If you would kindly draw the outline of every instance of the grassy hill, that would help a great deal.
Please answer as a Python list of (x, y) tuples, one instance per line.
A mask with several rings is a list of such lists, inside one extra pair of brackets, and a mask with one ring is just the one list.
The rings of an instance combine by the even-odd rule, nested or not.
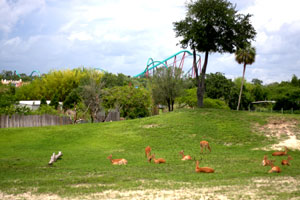
[[(266, 138), (259, 128), (268, 123), (269, 119), (293, 120), (297, 122), (294, 131), (299, 133), (300, 116), (294, 115), (286, 115), (207, 109), (196, 109), (194, 110), (180, 110), (147, 118), (108, 123), (67, 125), (62, 126), (0, 129), (0, 197), (9, 194), (17, 195), (29, 192), (36, 195), (49, 194), (56, 194), (62, 197), (72, 197), (84, 195), (101, 194), (106, 191), (153, 191), (168, 190), (179, 191), (185, 189), (204, 191), (200, 188), (213, 191), (213, 195), (218, 194), (236, 198), (246, 198), (251, 195), (255, 198), (273, 197), (283, 199), (287, 199), (300, 196), (300, 151), (290, 151), (289, 154), (295, 159), (291, 161), (291, 166), (281, 166), (280, 161), (287, 157), (277, 157), (275, 164), (281, 167), (283, 173), (277, 174), (271, 174), (267, 173), (270, 167), (264, 167), (260, 164), (265, 154), (272, 159), (271, 151), (256, 150), (278, 142), (277, 138)], [(200, 166), (208, 166), (215, 169), (215, 174), (195, 174), (195, 161), (181, 161), (179, 154), (180, 149), (200, 161)], [(166, 158), (166, 164), (157, 165), (153, 163), (148, 163), (144, 154), (144, 149), (149, 144), (157, 157)], [(114, 158), (124, 158), (128, 160), (128, 166), (112, 166), (107, 158), (111, 153)], [(52, 165), (48, 166), (51, 154), (59, 151), (63, 151), (63, 158)], [(209, 141), (212, 151), (201, 154), (199, 143), (202, 139)], [(253, 190), (254, 194), (234, 194), (238, 189), (247, 192)], [(276, 189), (272, 187), (284, 187), (285, 189)], [(198, 198), (197, 194), (193, 194), (192, 197)]]

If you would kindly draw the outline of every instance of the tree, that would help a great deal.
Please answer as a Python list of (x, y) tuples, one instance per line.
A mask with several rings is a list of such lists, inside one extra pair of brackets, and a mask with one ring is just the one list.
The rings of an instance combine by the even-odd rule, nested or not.
[(218, 72), (214, 74), (213, 73), (207, 74), (206, 79), (206, 85), (205, 83), (206, 93), (207, 97), (214, 99), (222, 99), (226, 101), (228, 103), (230, 96), (231, 88), (232, 88), (234, 83), (230, 80), (232, 79), (227, 79), (222, 73)]
[(183, 85), (183, 80), (181, 77), (182, 72), (180, 68), (172, 67), (167, 68), (162, 67), (162, 68), (157, 69), (152, 79), (153, 83), (152, 91), (155, 104), (161, 104), (165, 105), (167, 104), (169, 111), (173, 111), (174, 107), (175, 99), (177, 97), (182, 93), (184, 88)]
[(51, 100), (49, 105), (54, 107), (56, 110), (58, 108), (59, 102), (59, 98), (57, 94), (58, 93), (55, 93)]
[(122, 117), (134, 119), (133, 118), (145, 117), (150, 115), (149, 111), (151, 107), (151, 95), (149, 91), (143, 87), (136, 87), (130, 86), (126, 85), (128, 86), (118, 86), (111, 88), (106, 88), (105, 90), (106, 92), (104, 97), (103, 98), (103, 106), (107, 109), (105, 110), (115, 109), (117, 108), (120, 112), (120, 116)]
[(100, 112), (102, 108), (101, 103), (102, 105), (102, 99), (103, 91), (102, 89), (103, 85), (104, 84), (99, 81), (97, 81), (97, 76), (92, 74), (91, 75), (91, 76), (83, 81), (82, 85), (79, 86), (79, 93), (83, 101), (87, 108), (90, 112), (90, 117), (91, 115), (92, 122), (98, 122), (99, 120), (97, 116), (98, 112)]
[(45, 105), (47, 105), (47, 101), (45, 97), (43, 96), (40, 101), (40, 106)]
[(246, 45), (245, 48), (240, 48), (236, 51), (235, 56), (236, 61), (240, 64), (244, 64), (243, 69), (243, 74), (242, 79), (241, 86), (238, 103), (237, 108), (237, 110), (239, 110), (241, 97), (242, 95), (243, 86), (244, 82), (244, 78), (245, 74), (246, 66), (248, 64), (250, 65), (255, 62), (256, 50), (253, 46), (252, 48), (251, 45)]
[(80, 96), (78, 92), (78, 89), (73, 89), (71, 93), (68, 94), (70, 95), (68, 95), (63, 103), (63, 109), (65, 110), (74, 108), (75, 114), (74, 119), (74, 123), (76, 122), (77, 118), (77, 104), (82, 101), (81, 100)]
[[(198, 0), (187, 3), (187, 12), (186, 17), (184, 20), (174, 23), (174, 29), (176, 33), (176, 37), (181, 37), (180, 43), (183, 48), (187, 48), (189, 46), (193, 52), (193, 66), (195, 71), (197, 83), (197, 101), (198, 107), (203, 107), (203, 101), (205, 90), (205, 77), (208, 61), (208, 54), (216, 52), (223, 53), (227, 52), (232, 53), (238, 48), (243, 48), (244, 44), (248, 44), (254, 39), (256, 32), (250, 22), (250, 14), (245, 15), (237, 13), (234, 6), (227, 0)], [(202, 70), (199, 76), (196, 64), (196, 51), (203, 52), (205, 53), (205, 58)]]

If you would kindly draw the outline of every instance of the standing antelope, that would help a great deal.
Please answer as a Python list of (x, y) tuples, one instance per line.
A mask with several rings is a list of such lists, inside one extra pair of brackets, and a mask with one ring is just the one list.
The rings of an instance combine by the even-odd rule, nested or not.
[(196, 171), (198, 173), (202, 173), (200, 172), (207, 173), (214, 173), (214, 169), (213, 169), (209, 167), (199, 167), (199, 162), (197, 159), (196, 164), (195, 172)]
[(289, 155), (287, 159), (288, 160), (282, 160), (281, 164), (284, 165), (288, 165), (289, 167), (289, 164), (290, 166), (289, 161), (293, 159), (290, 155)]
[(152, 155), (148, 157), (148, 162), (151, 162), (152, 158), (154, 162), (155, 163), (157, 164), (166, 163), (165, 159), (161, 158), (155, 159), (155, 154)]
[(189, 155), (184, 155), (184, 150), (180, 151), (179, 153), (182, 157), (181, 161), (182, 160), (184, 161), (187, 160), (192, 160), (191, 156)]
[(211, 149), (208, 142), (206, 141), (201, 141), (200, 144), (201, 150), (201, 154), (203, 151), (203, 147), (205, 150), (205, 152), (207, 147), (211, 153)]
[(274, 166), (273, 162), (270, 162), (271, 169), (267, 172), (270, 173), (280, 173), (281, 171), (281, 170), (278, 166)]
[(148, 157), (151, 155), (151, 147), (149, 146), (148, 145), (145, 149), (145, 156)]
[(280, 151), (272, 153), (272, 156), (282, 156), (287, 154), (288, 149), (289, 148), (285, 147), (285, 151)]
[(275, 160), (268, 160), (267, 156), (265, 155), (263, 159), (262, 164), (264, 166), (270, 166), (271, 161), (272, 162), (275, 162)]
[(112, 155), (110, 155), (106, 158), (110, 160), (113, 165), (126, 165), (128, 163), (126, 159), (120, 158), (122, 159), (112, 159)]

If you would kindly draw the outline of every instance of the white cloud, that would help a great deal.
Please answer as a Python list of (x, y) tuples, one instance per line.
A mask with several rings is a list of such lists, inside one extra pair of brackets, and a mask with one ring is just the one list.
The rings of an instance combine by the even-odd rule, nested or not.
[[(0, 41), (0, 68), (11, 66), (30, 74), (32, 67), (46, 73), (51, 69), (70, 68), (82, 66), (100, 67), (114, 73), (123, 73), (134, 76), (144, 70), (148, 58), (151, 57), (155, 60), (162, 60), (181, 50), (180, 46), (175, 45), (180, 41), (175, 36), (172, 23), (184, 19), (186, 11), (183, 0), (154, 0), (150, 1), (132, 0), (91, 0), (87, 1), (77, 0), (68, 1), (52, 0), (20, 0), (13, 3), (6, 3), (9, 1), (0, 0), (0, 34), (4, 33)], [(254, 78), (260, 78), (264, 83), (283, 80), (291, 77), (294, 72), (299, 76), (300, 50), (300, 15), (298, 11), (300, 0), (288, 0), (284, 1), (278, 0), (234, 0), (243, 13), (253, 14), (252, 21), (254, 26), (258, 33), (254, 45), (257, 49), (256, 62), (247, 68), (246, 77), (250, 81)], [(238, 77), (242, 75), (242, 67), (235, 62), (233, 54), (210, 54), (207, 73), (223, 72), (227, 77)], [(184, 70), (190, 68), (188, 59)]]
[(92, 40), (93, 38), (91, 35), (85, 32), (73, 32), (75, 33), (71, 33), (71, 35), (67, 38), (72, 41), (74, 40), (78, 40), (83, 41)]
[(24, 17), (30, 13), (34, 11), (43, 9), (45, 5), (45, 1), (43, 0), (30, 0), (12, 1), (0, 0), (0, 31), (2, 31), (8, 34), (11, 30), (16, 24), (19, 21)]

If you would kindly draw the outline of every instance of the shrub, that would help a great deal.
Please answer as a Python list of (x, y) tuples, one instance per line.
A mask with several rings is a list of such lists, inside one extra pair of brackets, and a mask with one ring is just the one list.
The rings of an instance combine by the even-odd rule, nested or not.
[(207, 108), (225, 109), (229, 109), (228, 110), (230, 109), (228, 105), (223, 101), (218, 99), (204, 98), (204, 107)]

